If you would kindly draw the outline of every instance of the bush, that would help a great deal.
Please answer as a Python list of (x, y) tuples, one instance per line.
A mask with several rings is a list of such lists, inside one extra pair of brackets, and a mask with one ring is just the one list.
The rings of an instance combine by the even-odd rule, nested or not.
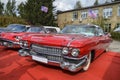
[(116, 40), (119, 40), (120, 42), (120, 32), (111, 32), (111, 37)]
[(18, 24), (27, 24), (27, 22), (25, 20), (18, 17), (6, 16), (0, 16), (0, 27), (5, 27), (10, 24), (15, 24), (13, 23)]

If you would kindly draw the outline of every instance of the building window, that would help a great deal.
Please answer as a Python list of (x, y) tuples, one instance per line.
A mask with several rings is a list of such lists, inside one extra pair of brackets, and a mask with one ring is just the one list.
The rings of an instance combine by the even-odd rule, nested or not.
[(73, 20), (78, 19), (78, 12), (73, 12)]
[(108, 17), (112, 16), (112, 8), (107, 8), (103, 9), (103, 17)]
[(85, 10), (84, 12), (81, 12), (81, 17), (82, 19), (86, 19), (88, 14)]
[(120, 5), (118, 8), (118, 16), (120, 16)]

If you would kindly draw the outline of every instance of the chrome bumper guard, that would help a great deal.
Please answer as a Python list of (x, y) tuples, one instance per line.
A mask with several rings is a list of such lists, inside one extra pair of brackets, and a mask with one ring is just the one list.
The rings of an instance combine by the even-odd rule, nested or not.
[(58, 61), (53, 61), (54, 59), (49, 60), (51, 59), (49, 58), (48, 57), (50, 54), (48, 56), (46, 55), (39, 55), (35, 52), (32, 51), (32, 52), (27, 49), (22, 49), (20, 50), (19, 51), (19, 55), (24, 56), (32, 56), (32, 57), (36, 56), (38, 58), (42, 58), (40, 57), (44, 58), (41, 60), (45, 60), (44, 59), (48, 61), (46, 62), (42, 61), (38, 59), (32, 58), (33, 60), (47, 64), (56, 66), (60, 66), (61, 68), (72, 72), (76, 72), (80, 70), (86, 65), (87, 61), (87, 55), (84, 56), (78, 59), (71, 58), (71, 59), (67, 57), (61, 56), (61, 59)]

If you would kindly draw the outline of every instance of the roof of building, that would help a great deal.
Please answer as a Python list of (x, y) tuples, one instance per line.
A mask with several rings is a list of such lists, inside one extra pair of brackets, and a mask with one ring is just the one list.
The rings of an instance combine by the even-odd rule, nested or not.
[(116, 4), (120, 4), (120, 1), (115, 1), (117, 2), (108, 3), (97, 5), (87, 7), (83, 7), (78, 9), (74, 9), (65, 11), (61, 11), (56, 14), (62, 14), (63, 13), (75, 11), (88, 9), (99, 7), (103, 6), (107, 6)]

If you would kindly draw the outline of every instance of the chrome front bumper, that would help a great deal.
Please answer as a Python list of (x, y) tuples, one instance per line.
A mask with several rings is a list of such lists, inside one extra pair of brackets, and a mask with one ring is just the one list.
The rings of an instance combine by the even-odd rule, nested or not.
[(22, 56), (32, 56), (32, 59), (36, 61), (51, 65), (58, 66), (65, 70), (71, 71), (72, 72), (76, 72), (82, 69), (87, 63), (87, 55), (84, 56), (78, 59), (79, 58), (71, 58), (63, 56), (60, 56), (63, 58), (59, 60), (61, 61), (52, 61), (55, 59), (51, 59), (50, 61), (50, 57), (48, 60), (48, 57), (44, 56), (37, 55), (37, 53), (36, 52), (32, 53), (28, 50), (26, 49), (22, 49), (20, 50), (19, 51), (19, 55)]
[(0, 45), (3, 46), (11, 48), (20, 48), (19, 43), (20, 42), (16, 42), (9, 40), (0, 38)]

